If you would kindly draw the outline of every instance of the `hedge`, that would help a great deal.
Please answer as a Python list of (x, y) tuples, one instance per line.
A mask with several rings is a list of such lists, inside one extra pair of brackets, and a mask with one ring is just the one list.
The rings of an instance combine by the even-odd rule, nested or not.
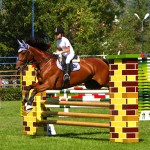
[(15, 88), (9, 87), (5, 88), (0, 88), (0, 100), (5, 101), (18, 101), (22, 99), (22, 91), (20, 87)]

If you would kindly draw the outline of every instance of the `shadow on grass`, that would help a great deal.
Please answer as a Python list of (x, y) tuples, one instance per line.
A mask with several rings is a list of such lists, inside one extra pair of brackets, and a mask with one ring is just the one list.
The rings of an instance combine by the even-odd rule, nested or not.
[[(108, 136), (109, 133), (110, 132), (95, 132), (85, 133), (81, 132), (83, 133), (72, 133), (62, 134), (58, 134), (54, 136), (46, 136), (51, 138), (52, 137), (71, 138), (76, 139), (74, 138), (79, 139), (86, 140), (90, 140), (101, 141), (99, 140), (104, 141), (109, 141), (110, 140), (109, 137), (107, 138), (101, 138), (97, 136), (99, 135), (104, 136), (102, 135), (107, 136)], [(34, 136), (30, 136), (31, 139), (34, 139), (44, 137), (40, 135), (41, 136), (35, 135)], [(98, 138), (92, 137), (90, 136), (94, 136), (94, 135)]]
[[(98, 135), (103, 135), (107, 136), (105, 135), (110, 133), (108, 132), (91, 132), (89, 133), (73, 133), (61, 134), (57, 134), (56, 137), (60, 137), (71, 138), (81, 139), (88, 140), (93, 140), (100, 141), (98, 140), (105, 141), (109, 141), (109, 137), (108, 139), (98, 137)], [(92, 137), (90, 136), (94, 135), (98, 138)]]
[[(62, 134), (58, 134), (54, 136), (46, 136), (50, 138), (55, 137), (53, 138), (57, 137), (56, 138), (58, 137), (63, 138), (61, 137), (66, 138), (78, 139), (83, 140), (89, 140), (92, 141), (90, 140), (99, 141), (103, 141), (107, 142), (105, 141), (109, 142), (110, 140), (108, 136), (107, 140), (106, 138), (101, 138), (96, 135), (106, 135), (105, 136), (107, 135), (107, 137), (109, 133), (110, 134), (109, 132), (92, 132), (88, 133), (72, 133)], [(39, 135), (41, 136), (36, 135), (32, 136), (31, 135), (29, 136), (31, 139), (35, 139), (43, 137), (44, 136)], [(139, 142), (143, 142), (146, 140), (143, 139), (139, 139)], [(96, 138), (90, 137), (92, 136), (90, 135), (95, 135), (98, 137)], [(86, 136), (87, 137), (82, 137), (82, 136)]]
[(144, 142), (144, 139), (139, 139), (139, 142)]

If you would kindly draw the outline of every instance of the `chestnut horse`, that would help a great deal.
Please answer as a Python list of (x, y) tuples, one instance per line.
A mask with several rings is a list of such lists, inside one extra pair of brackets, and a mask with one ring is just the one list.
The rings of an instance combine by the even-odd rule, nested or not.
[[(63, 71), (58, 68), (56, 64), (58, 57), (52, 53), (48, 52), (47, 50), (49, 47), (45, 44), (41, 43), (37, 41), (27, 41), (26, 44), (23, 40), (22, 42), (18, 41), (20, 46), (19, 50), (18, 51), (18, 60), (16, 64), (16, 69), (21, 70), (28, 64), (35, 63), (38, 69), (38, 73), (37, 76), (38, 82), (28, 86), (25, 95), (24, 103), (25, 101), (27, 105), (26, 109), (32, 109), (32, 104), (34, 100), (34, 96), (39, 92), (41, 92), (47, 90), (67, 88), (84, 83), (87, 88), (92, 89), (99, 89), (102, 87), (108, 87), (109, 81), (109, 69), (108, 64), (101, 59), (99, 58), (89, 58), (81, 59), (80, 62), (80, 69), (77, 71), (72, 71), (70, 74), (70, 79), (69, 84), (65, 84), (62, 88), (63, 82), (63, 75), (64, 75)], [(30, 97), (29, 98), (29, 93), (32, 88), (33, 90)]]

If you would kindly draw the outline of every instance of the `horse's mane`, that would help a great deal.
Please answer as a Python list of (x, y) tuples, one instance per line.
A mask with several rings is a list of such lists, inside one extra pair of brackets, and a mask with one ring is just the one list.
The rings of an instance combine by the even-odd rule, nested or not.
[(28, 44), (33, 47), (34, 47), (43, 51), (47, 51), (50, 47), (51, 46), (42, 39), (40, 38), (30, 38), (26, 40), (25, 40), (27, 44)]

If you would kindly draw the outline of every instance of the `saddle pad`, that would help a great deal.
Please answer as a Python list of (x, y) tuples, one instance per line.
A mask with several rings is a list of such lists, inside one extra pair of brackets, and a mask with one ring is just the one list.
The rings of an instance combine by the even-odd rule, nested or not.
[[(80, 64), (78, 63), (73, 63), (73, 70), (71, 71), (76, 71), (80, 69)], [(57, 67), (61, 70), (63, 70), (61, 65), (59, 61), (59, 60), (56, 61)]]

